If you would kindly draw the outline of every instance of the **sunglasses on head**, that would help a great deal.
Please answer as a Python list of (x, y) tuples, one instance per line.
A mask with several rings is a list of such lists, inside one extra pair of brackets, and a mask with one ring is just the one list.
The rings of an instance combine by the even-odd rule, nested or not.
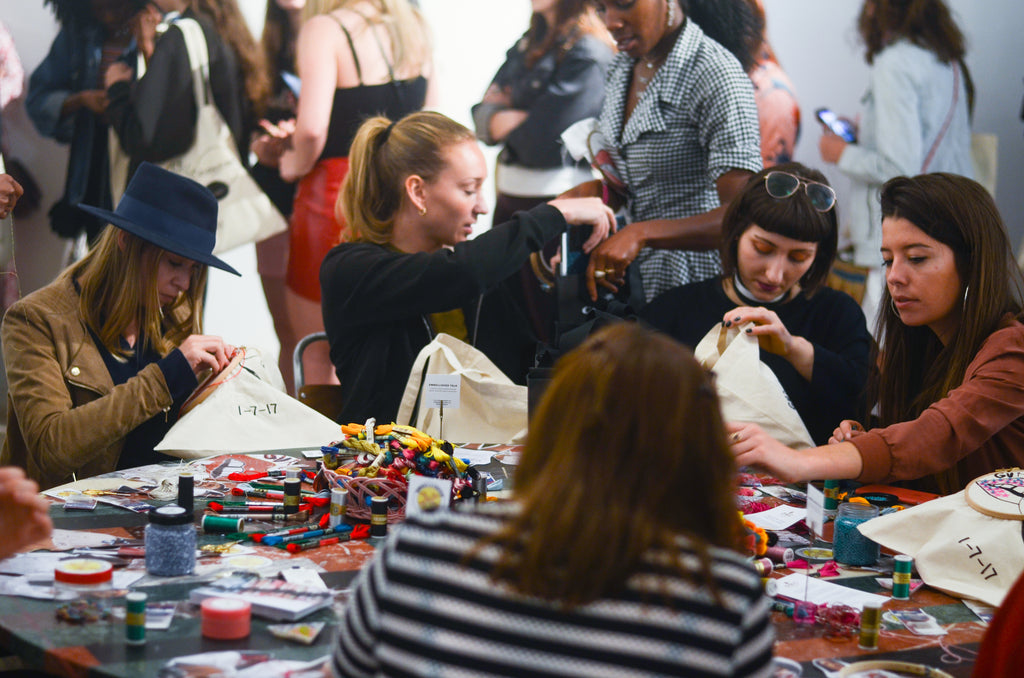
[(832, 209), (836, 203), (836, 193), (831, 187), (821, 183), (804, 179), (788, 172), (780, 171), (771, 171), (765, 177), (765, 189), (770, 196), (779, 199), (792, 197), (803, 185), (812, 207), (819, 212), (826, 212)]

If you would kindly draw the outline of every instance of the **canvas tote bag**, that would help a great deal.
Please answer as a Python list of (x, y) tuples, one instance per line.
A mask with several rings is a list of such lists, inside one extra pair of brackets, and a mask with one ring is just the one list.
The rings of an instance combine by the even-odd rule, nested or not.
[(194, 19), (182, 18), (173, 23), (183, 34), (190, 59), (197, 110), (196, 136), (193, 145), (186, 153), (160, 164), (166, 169), (191, 178), (210, 189), (218, 200), (218, 226), (214, 254), (220, 254), (241, 245), (260, 241), (284, 231), (287, 226), (286, 221), (249, 174), (239, 158), (238, 150), (230, 130), (214, 103), (209, 81), (209, 60), (206, 40), (199, 24)]
[(444, 439), (460, 443), (480, 442), (499, 443), (524, 441), (528, 424), (527, 403), (527, 387), (515, 384), (494, 365), (481, 351), (447, 334), (439, 333), (434, 340), (420, 351), (412, 367), (396, 419), (397, 423), (407, 423), (434, 437), (441, 438), (440, 411), (420, 403), (415, 421), (410, 421), (420, 396), (426, 374), (461, 375), (460, 405), (458, 409), (446, 409), (444, 413), (443, 432)]
[(316, 449), (341, 437), (340, 425), (284, 393), (283, 381), (275, 362), (264, 360), (262, 352), (251, 348), (245, 349), (219, 374), (204, 382), (193, 396), (198, 403), (178, 419), (155, 449), (170, 455), (186, 459), (195, 459), (218, 454)]
[(703, 366), (714, 371), (716, 387), (721, 405), (723, 417), (726, 422), (755, 423), (775, 439), (792, 448), (814, 447), (814, 443), (802, 420), (774, 373), (760, 359), (758, 339), (744, 331), (752, 322), (738, 328), (726, 328), (720, 323), (712, 327), (695, 348), (694, 355)]
[(975, 479), (963, 491), (862, 523), (858, 528), (864, 536), (894, 551), (912, 556), (922, 580), (929, 585), (957, 596), (976, 599), (998, 607), (1024, 568), (1024, 470), (1012, 469), (988, 474)]

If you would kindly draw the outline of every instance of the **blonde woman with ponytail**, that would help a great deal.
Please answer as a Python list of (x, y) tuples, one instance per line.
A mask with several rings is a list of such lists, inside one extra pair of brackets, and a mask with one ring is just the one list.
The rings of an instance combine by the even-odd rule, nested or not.
[(435, 112), (418, 112), (394, 122), (384, 117), (369, 118), (356, 133), (349, 155), (350, 169), (342, 187), (337, 210), (348, 225), (346, 241), (329, 252), (320, 270), (324, 320), (333, 362), (344, 393), (341, 421), (362, 421), (371, 416), (382, 422), (394, 419), (415, 355), (440, 331), (477, 346), (510, 378), (524, 384), (526, 371), (532, 364), (537, 341), (509, 283), (529, 256), (564, 231), (568, 224), (588, 224), (594, 228), (583, 250), (589, 252), (613, 230), (614, 213), (597, 198), (557, 199), (513, 215), (511, 219), (469, 241), (478, 215), (488, 212), (481, 190), (488, 170), (473, 131)]
[[(356, 130), (365, 118), (379, 113), (397, 119), (424, 106), (431, 98), (433, 67), (429, 35), (424, 19), (408, 0), (308, 0), (303, 10), (304, 20), (297, 39), (296, 64), (302, 84), (294, 123), (284, 124), (280, 133), (289, 146), (280, 157), (279, 170), (284, 181), (299, 181), (292, 212), (286, 277), (285, 306), (294, 339), (282, 342), (282, 353), (290, 356), (295, 341), (307, 334), (323, 330), (318, 272), (325, 253), (340, 240), (345, 226), (334, 219), (334, 206), (340, 185), (348, 169), (347, 154)], [(334, 376), (327, 353), (314, 344), (306, 353), (305, 373), (309, 382), (330, 382)]]

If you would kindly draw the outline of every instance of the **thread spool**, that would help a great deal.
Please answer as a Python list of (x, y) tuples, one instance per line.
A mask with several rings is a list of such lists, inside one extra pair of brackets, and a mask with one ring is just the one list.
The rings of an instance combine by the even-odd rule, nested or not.
[(192, 472), (182, 472), (178, 474), (177, 495), (177, 505), (183, 507), (190, 515), (194, 510), (194, 478)]
[(146, 641), (146, 635), (145, 631), (147, 594), (140, 592), (131, 592), (126, 595), (126, 615), (125, 619), (126, 643), (130, 645), (143, 645)]
[(242, 518), (229, 517), (212, 515), (204, 515), (201, 522), (202, 529), (206, 533), (220, 533), (225, 534), (236, 533), (240, 533), (244, 531), (244, 522)]
[(371, 499), (371, 528), (370, 533), (372, 538), (383, 538), (387, 536), (387, 531), (388, 527), (387, 523), (388, 497), (373, 496)]
[(329, 527), (335, 527), (339, 525), (344, 521), (346, 513), (348, 497), (348, 490), (344, 488), (333, 488), (331, 492), (331, 500), (329, 512)]
[(301, 479), (302, 468), (297, 466), (287, 467), (285, 477), (286, 479), (297, 478)]
[(864, 604), (861, 615), (859, 641), (858, 646), (862, 649), (873, 650), (878, 648), (878, 644), (881, 616), (880, 604), (876, 601), (869, 601)]
[(785, 564), (795, 560), (795, 553), (792, 548), (779, 546), (772, 546), (767, 549), (765, 555), (768, 558), (775, 564)]
[(299, 509), (301, 488), (301, 480), (297, 477), (292, 478), (285, 478), (284, 483), (283, 512), (286, 514), (292, 514), (297, 513)]
[(908, 600), (910, 596), (910, 585), (913, 557), (906, 555), (896, 555), (894, 558), (894, 567), (892, 593), (892, 598), (898, 600)]
[(766, 557), (765, 557), (754, 560), (753, 563), (754, 567), (760, 577), (767, 577), (773, 572), (773, 564), (772, 560)]
[(838, 505), (839, 484), (839, 480), (825, 480), (823, 487), (824, 500), (823, 501), (823, 508), (829, 515), (833, 515), (837, 509)]
[(223, 598), (207, 598), (201, 602), (201, 633), (205, 637), (217, 640), (236, 640), (249, 636), (251, 629), (251, 606), (248, 601)]

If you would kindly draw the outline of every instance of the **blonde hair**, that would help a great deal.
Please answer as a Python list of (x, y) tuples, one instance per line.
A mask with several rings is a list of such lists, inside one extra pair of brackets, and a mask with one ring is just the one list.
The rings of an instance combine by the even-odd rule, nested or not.
[[(321, 14), (325, 14), (341, 9), (348, 9), (360, 14), (370, 25), (377, 24), (383, 25), (388, 35), (392, 52), (393, 62), (392, 66), (395, 72), (406, 71), (430, 60), (431, 47), (427, 25), (421, 13), (407, 0), (309, 0), (303, 10), (303, 21)], [(369, 5), (375, 8), (376, 15), (365, 15), (357, 10), (357, 5)]]
[(350, 240), (384, 244), (390, 242), (395, 218), (405, 199), (404, 179), (415, 174), (428, 183), (434, 180), (446, 165), (444, 150), (463, 141), (475, 141), (475, 136), (468, 128), (439, 113), (427, 111), (413, 112), (395, 123), (382, 116), (370, 118), (361, 125), (352, 142), (349, 153), (349, 169), (340, 189), (335, 209), (337, 218), (348, 225), (346, 237)]
[[(76, 280), (80, 290), (80, 310), (87, 324), (107, 350), (116, 356), (126, 357), (129, 353), (121, 347), (120, 339), (134, 320), (140, 337), (161, 356), (167, 355), (191, 334), (201, 333), (202, 302), (206, 283), (208, 266), (195, 265), (188, 290), (182, 294), (168, 307), (161, 309), (157, 284), (157, 269), (166, 251), (125, 231), (124, 247), (119, 241), (121, 230), (109, 224), (85, 257), (64, 271), (60, 278)], [(125, 284), (135, 280), (138, 284)]]

